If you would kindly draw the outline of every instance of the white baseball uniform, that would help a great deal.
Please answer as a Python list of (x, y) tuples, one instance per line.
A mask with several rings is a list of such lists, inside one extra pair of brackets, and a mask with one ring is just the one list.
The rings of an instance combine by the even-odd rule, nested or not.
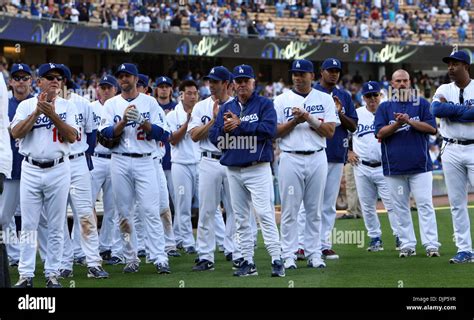
[[(57, 129), (49, 118), (42, 113), (37, 119), (32, 130), (24, 138), (20, 139), (20, 154), (25, 156), (22, 166), (20, 185), (20, 200), (22, 216), (22, 230), (20, 238), (20, 255), (19, 274), (23, 277), (34, 277), (36, 250), (36, 233), (41, 212), (44, 208), (48, 223), (48, 250), (45, 268), (45, 276), (55, 276), (59, 275), (60, 260), (62, 256), (64, 238), (64, 222), (71, 176), (70, 165), (68, 157), (70, 153), (70, 144), (62, 140)], [(75, 128), (79, 127), (75, 104), (58, 97), (54, 101), (55, 110), (62, 120)], [(38, 99), (34, 97), (21, 102), (11, 125), (13, 129), (20, 121), (24, 120), (35, 111)], [(51, 163), (51, 168), (41, 168), (38, 163)]]
[(359, 119), (357, 131), (352, 134), (353, 144), (353, 149), (360, 159), (358, 165), (354, 166), (354, 173), (357, 191), (358, 194), (366, 228), (370, 238), (376, 238), (382, 236), (380, 221), (377, 214), (376, 207), (378, 194), (382, 200), (387, 211), (391, 227), (394, 235), (398, 235), (398, 222), (390, 197), (390, 193), (384, 178), (381, 161), (381, 149), (380, 142), (375, 138), (374, 127), (374, 114), (365, 107), (361, 107), (356, 110)]
[[(111, 181), (111, 175), (110, 171), (112, 151), (97, 142), (93, 156), (93, 162), (94, 168), (91, 172), (92, 180), (92, 199), (94, 204), (102, 188), (102, 195), (104, 211), (99, 236), (100, 252), (111, 250), (112, 257), (123, 257), (122, 248), (122, 242), (120, 238), (119, 221), (118, 215), (115, 206)], [(91, 106), (95, 115), (97, 126), (99, 125), (105, 111), (105, 107), (97, 100), (92, 103)]]
[[(148, 253), (151, 261), (157, 264), (168, 264), (168, 258), (164, 249), (163, 226), (158, 212), (160, 195), (152, 153), (156, 151), (156, 143), (136, 123), (129, 121), (123, 131), (120, 140), (120, 144), (112, 150), (111, 173), (112, 186), (116, 205), (120, 220), (120, 225), (124, 247), (124, 256), (127, 263), (138, 263), (137, 248), (133, 246), (132, 240), (134, 231), (133, 218), (131, 211), (136, 199), (140, 204), (143, 211), (145, 228), (150, 244)], [(162, 129), (165, 125), (158, 111), (159, 107), (154, 98), (141, 93), (129, 102), (120, 95), (113, 97), (106, 101), (104, 117), (101, 121), (100, 130), (111, 127), (120, 121), (126, 108), (133, 104), (146, 120)]]
[[(282, 259), (296, 259), (295, 253), (298, 248), (297, 217), (302, 201), (306, 209), (305, 240), (305, 251), (308, 259), (321, 259), (321, 239), (320, 235), (321, 223), (321, 213), (323, 197), (327, 174), (327, 158), (325, 153), (326, 139), (315, 132), (308, 123), (304, 122), (298, 125), (286, 135), (279, 140), (279, 146), (281, 151), (279, 169), (279, 185), (282, 204), (281, 229)], [(331, 122), (338, 124), (339, 120), (336, 114), (335, 104), (331, 96), (318, 90), (312, 89), (308, 95), (304, 96), (293, 91), (288, 91), (276, 97), (274, 103), (277, 114), (278, 124), (283, 124), (293, 120), (292, 107), (298, 107), (310, 113), (310, 115), (326, 123)]]
[(7, 129), (9, 125), (8, 110), (8, 90), (5, 83), (3, 76), (1, 76), (0, 83), (0, 161), (0, 173), (3, 173), (7, 178), (11, 178), (12, 162), (12, 153), (9, 142), (10, 142), (10, 136)]
[[(467, 193), (468, 183), (474, 187), (474, 144), (464, 145), (447, 142), (441, 157), (447, 190), (451, 208), (456, 245), (459, 252), (467, 251), (472, 253), (472, 245), (469, 214), (467, 206)], [(440, 132), (443, 137), (449, 139), (455, 139), (463, 141), (468, 140), (474, 140), (474, 122), (460, 122), (452, 121), (447, 118), (440, 118)], [(460, 88), (453, 83), (441, 85), (436, 91), (433, 101), (440, 101), (438, 96), (442, 95), (450, 103), (459, 104)], [(474, 80), (471, 79), (470, 83), (463, 91), (464, 105), (474, 106)]]
[[(172, 166), (171, 171), (175, 197), (174, 208), (175, 213), (174, 228), (176, 239), (178, 243), (182, 241), (184, 248), (195, 247), (191, 219), (192, 197), (197, 195), (198, 187), (198, 182), (197, 165), (200, 160), (199, 145), (193, 142), (188, 131), (181, 141), (175, 145), (171, 145), (171, 160)], [(172, 132), (176, 131), (187, 121), (187, 115), (181, 102), (176, 107), (165, 116)]]
[[(241, 257), (240, 251), (237, 245), (233, 240), (235, 232), (235, 225), (234, 216), (230, 200), (230, 192), (225, 167), (219, 163), (221, 152), (207, 137), (198, 142), (200, 152), (203, 154), (199, 166), (199, 218), (197, 234), (197, 245), (200, 259), (214, 262), (214, 252), (216, 248), (216, 231), (222, 219), (222, 215), (220, 210), (216, 211), (222, 198), (225, 205), (227, 222), (226, 235), (227, 240), (225, 243), (228, 247), (224, 248), (226, 252), (231, 253), (234, 260)], [(211, 96), (197, 103), (194, 107), (192, 113), (191, 120), (188, 126), (188, 132), (197, 127), (207, 124), (213, 117), (213, 110), (214, 102)], [(230, 96), (226, 102), (233, 100)], [(224, 193), (225, 197), (221, 198)]]

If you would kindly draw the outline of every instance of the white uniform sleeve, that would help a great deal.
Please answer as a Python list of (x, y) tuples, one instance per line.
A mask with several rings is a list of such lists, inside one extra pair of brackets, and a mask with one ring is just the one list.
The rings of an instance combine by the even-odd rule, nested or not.
[(74, 128), (77, 132), (81, 132), (79, 130), (80, 124), (78, 119), (77, 110), (77, 109), (74, 103), (68, 102), (66, 103), (70, 104), (67, 106), (66, 119), (66, 123)]
[(170, 131), (170, 133), (176, 131), (176, 125), (177, 127), (176, 118), (176, 112), (177, 111), (173, 110), (166, 115), (166, 119), (168, 123)]
[(283, 112), (284, 108), (283, 101), (284, 100), (282, 96), (284, 94), (280, 94), (282, 95), (277, 96), (274, 101), (274, 106), (276, 111), (277, 117), (277, 123), (280, 124), (284, 123), (285, 121), (284, 113)]
[(334, 101), (331, 96), (327, 95), (326, 97), (325, 95), (324, 107), (325, 111), (324, 116), (324, 122), (333, 122), (337, 124), (335, 125), (340, 125), (340, 120), (338, 116), (336, 111), (336, 107)]
[(0, 173), (4, 174), (7, 178), (11, 178), (12, 162), (12, 153), (10, 145), (10, 140), (8, 130), (9, 119), (8, 118), (8, 91), (2, 74), (0, 74), (0, 139)]
[(159, 111), (161, 109), (155, 99), (151, 99), (153, 100), (150, 100), (150, 119), (151, 123), (156, 125), (166, 130), (165, 127), (165, 119)]
[(101, 118), (101, 122), (98, 128), (99, 132), (100, 131), (106, 128), (114, 125), (114, 117), (113, 102), (109, 102), (111, 101), (109, 100), (105, 102), (104, 106), (102, 106)]
[(87, 105), (85, 107), (86, 112), (85, 117), (86, 117), (85, 122), (85, 131), (86, 133), (90, 133), (95, 130), (97, 130), (97, 124), (95, 120), (95, 111), (93, 107), (90, 103), (87, 103)]
[(28, 100), (23, 100), (18, 106), (14, 117), (10, 125), (12, 129), (13, 128), (20, 122), (26, 119), (32, 112), (30, 112), (30, 104)]
[(198, 127), (202, 125), (201, 118), (203, 115), (202, 116), (202, 111), (203, 107), (206, 107), (204, 105), (200, 103), (194, 107), (191, 115), (191, 119), (188, 125), (187, 132), (188, 130), (188, 132), (194, 128)]
[(440, 85), (442, 86), (438, 87), (432, 99), (432, 102), (441, 102), (440, 99), (441, 95), (442, 96), (447, 100), (448, 100), (448, 102), (450, 97), (448, 96), (449, 92), (449, 89), (447, 85)]

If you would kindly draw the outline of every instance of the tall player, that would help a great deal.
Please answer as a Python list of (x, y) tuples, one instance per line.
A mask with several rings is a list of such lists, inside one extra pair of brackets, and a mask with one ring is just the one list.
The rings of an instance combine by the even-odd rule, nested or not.
[(336, 126), (339, 121), (336, 114), (336, 106), (330, 95), (312, 88), (312, 82), (314, 78), (314, 70), (313, 65), (310, 61), (302, 59), (293, 61), (291, 72), (294, 88), (276, 97), (274, 102), (278, 120), (277, 137), (281, 138), (279, 145), (282, 152), (280, 159), (279, 175), (278, 179), (282, 201), (281, 233), (282, 255), (286, 269), (296, 269), (295, 254), (298, 245), (297, 218), (302, 201), (306, 211), (305, 236), (305, 253), (308, 260), (308, 267), (322, 268), (326, 266), (321, 257), (321, 213), (328, 166), (325, 152), (326, 138), (331, 138), (334, 134)]
[(164, 122), (159, 116), (157, 103), (155, 99), (137, 91), (138, 71), (136, 65), (129, 63), (122, 63), (115, 73), (121, 89), (121, 94), (109, 99), (105, 104), (106, 113), (99, 129), (106, 138), (120, 137), (120, 144), (112, 150), (111, 175), (114, 197), (120, 221), (120, 226), (124, 249), (124, 256), (126, 260), (125, 273), (133, 273), (139, 271), (139, 260), (137, 256), (137, 248), (133, 246), (132, 238), (135, 231), (131, 214), (132, 207), (135, 199), (140, 203), (143, 211), (145, 228), (149, 241), (149, 260), (153, 262), (159, 274), (170, 273), (167, 256), (164, 247), (163, 227), (157, 210), (160, 196), (152, 154), (156, 149), (156, 141), (167, 139), (169, 134), (164, 128)]
[(368, 251), (375, 252), (383, 250), (383, 243), (381, 238), (382, 232), (381, 227), (376, 208), (377, 200), (377, 195), (380, 196), (388, 213), (388, 216), (393, 233), (396, 238), (396, 244), (398, 244), (398, 220), (394, 211), (387, 184), (384, 178), (383, 174), (381, 158), (381, 147), (379, 141), (375, 138), (374, 129), (374, 116), (381, 100), (381, 89), (378, 83), (374, 81), (370, 81), (363, 84), (362, 93), (366, 106), (358, 108), (356, 111), (358, 116), (358, 129), (353, 135), (352, 139), (353, 143), (353, 151), (349, 151), (348, 161), (354, 166), (354, 176), (365, 224), (370, 240)]
[[(3, 192), (0, 196), (0, 226), (3, 225), (3, 230), (8, 239), (16, 239), (16, 229), (6, 228), (12, 220), (16, 210), (20, 203), (20, 187), (21, 165), (23, 157), (18, 151), (18, 142), (14, 139), (10, 137), (10, 144), (13, 157), (13, 161), (12, 168), (8, 175), (12, 179), (5, 179)], [(8, 119), (12, 121), (19, 104), (25, 100), (33, 97), (30, 91), (31, 83), (31, 71), (28, 65), (24, 64), (15, 64), (11, 67), (9, 84), (13, 92), (13, 96), (8, 101)], [(7, 240), (6, 244), (8, 256), (12, 258), (11, 264), (16, 262), (19, 258), (19, 252), (15, 253), (16, 248)]]
[(456, 255), (450, 259), (450, 263), (467, 263), (473, 261), (470, 222), (467, 206), (467, 192), (468, 184), (474, 186), (474, 94), (474, 81), (470, 78), (469, 71), (471, 60), (468, 54), (462, 51), (457, 51), (442, 60), (448, 64), (448, 75), (453, 82), (440, 86), (437, 90), (433, 99), (432, 106), (433, 115), (440, 118), (440, 132), (445, 142), (445, 147), (442, 156), (443, 169), (451, 208), (456, 245), (458, 250)]
[[(231, 78), (230, 72), (224, 66), (218, 66), (211, 69), (209, 73), (205, 78), (210, 81), (211, 96), (206, 99), (199, 102), (194, 106), (188, 130), (194, 143), (198, 141), (202, 157), (199, 166), (199, 218), (197, 234), (197, 243), (199, 260), (193, 268), (193, 271), (205, 271), (214, 269), (214, 252), (216, 248), (216, 236), (215, 232), (216, 216), (216, 209), (219, 205), (221, 200), (222, 188), (224, 188), (224, 194), (230, 196), (229, 187), (225, 170), (225, 167), (220, 164), (221, 152), (208, 138), (209, 130), (214, 123), (220, 106), (234, 99), (227, 94)], [(223, 199), (229, 224), (234, 217), (229, 197)], [(234, 260), (240, 258), (238, 251), (232, 250)]]
[(70, 185), (71, 174), (69, 161), (70, 145), (77, 140), (79, 123), (74, 104), (56, 95), (60, 88), (64, 77), (64, 71), (58, 64), (48, 63), (40, 66), (38, 70), (38, 85), (41, 91), (38, 97), (31, 98), (21, 102), (16, 113), (11, 125), (11, 134), (14, 139), (20, 139), (20, 154), (25, 156), (22, 166), (20, 185), (20, 201), (21, 211), (23, 215), (20, 240), (20, 262), (18, 270), (21, 277), (15, 287), (32, 287), (35, 268), (36, 249), (37, 245), (36, 232), (41, 213), (44, 209), (48, 224), (48, 255), (45, 266), (46, 286), (53, 288), (62, 287), (58, 280), (60, 263), (63, 249), (63, 241), (67, 202)]
[(321, 228), (321, 241), (323, 258), (330, 259), (338, 259), (339, 257), (332, 248), (332, 244), (330, 238), (336, 217), (336, 203), (342, 177), (344, 164), (347, 160), (348, 146), (348, 133), (356, 131), (358, 118), (350, 95), (344, 90), (336, 87), (342, 70), (342, 66), (339, 60), (332, 58), (328, 58), (323, 63), (321, 69), (321, 81), (315, 85), (315, 89), (330, 94), (335, 99), (337, 112), (341, 125), (337, 127), (333, 137), (327, 140), (327, 148), (326, 152), (328, 163), (328, 172), (324, 194)]

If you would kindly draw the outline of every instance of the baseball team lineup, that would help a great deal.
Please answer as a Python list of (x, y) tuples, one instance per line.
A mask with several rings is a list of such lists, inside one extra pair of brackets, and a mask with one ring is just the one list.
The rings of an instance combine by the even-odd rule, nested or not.
[[(344, 67), (338, 59), (329, 57), (317, 66), (307, 59), (291, 60), (291, 87), (272, 100), (255, 92), (256, 75), (251, 65), (215, 66), (206, 71), (212, 95), (200, 101), (198, 84), (192, 80), (180, 81), (178, 104), (171, 99), (173, 81), (165, 75), (157, 77), (156, 98), (149, 94), (149, 76), (141, 73), (146, 67), (127, 62), (120, 63), (113, 74), (102, 75), (97, 89), (98, 99), (92, 102), (74, 92), (71, 72), (67, 65), (50, 62), (40, 65), (37, 71), (39, 94), (34, 96), (30, 88), (33, 72), (26, 63), (12, 65), (8, 84), (0, 77), (1, 102), (7, 110), (8, 133), (0, 150), (11, 149), (11, 166), (0, 166), (0, 224), (6, 232), (3, 237), (16, 238), (15, 215), (22, 215), (18, 243), (6, 243), (11, 265), (18, 266), (17, 288), (32, 288), (35, 275), (37, 252), (43, 264), (47, 288), (61, 288), (60, 279), (74, 278), (74, 264), (85, 265), (88, 278), (103, 279), (115, 276), (102, 265), (123, 265), (122, 273), (140, 273), (141, 258), (154, 265), (154, 271), (162, 277), (173, 272), (173, 261), (183, 254), (195, 255), (194, 265), (189, 265), (189, 272), (213, 272), (216, 262), (216, 251), (223, 252), (228, 263), (229, 276), (244, 277), (260, 275), (254, 257), (259, 229), (269, 257), (267, 262), (271, 267), (270, 277), (279, 278), (298, 270), (297, 260), (305, 259), (307, 268), (327, 268), (326, 261), (342, 259), (332, 246), (331, 237), (336, 221), (336, 204), (346, 162), (352, 166), (368, 241), (368, 255), (384, 250), (381, 224), (377, 211), (377, 202), (380, 197), (387, 213), (394, 244), (400, 259), (416, 255), (417, 242), (422, 244), (426, 259), (443, 259), (432, 195), (433, 166), (429, 151), (429, 137), (439, 132), (444, 141), (441, 159), (450, 204), (457, 254), (446, 259), (447, 264), (474, 263), (468, 206), (468, 186), (474, 186), (474, 85), (469, 73), (472, 58), (463, 51), (454, 51), (443, 59), (451, 82), (438, 87), (431, 102), (414, 93), (408, 70), (398, 69), (391, 76), (389, 95), (377, 81), (366, 81), (362, 87), (364, 105), (356, 109), (349, 93), (337, 85)], [(416, 201), (420, 239), (416, 238), (409, 197)], [(94, 206), (100, 196), (103, 203), (103, 218), (99, 229)], [(275, 212), (275, 187), (281, 198), (281, 218), (278, 226)], [(73, 227), (70, 233), (66, 213), (69, 205), (73, 215)], [(193, 212), (198, 209), (199, 216), (195, 235), (192, 222)], [(7, 84), (12, 88), (13, 97), (7, 98)]]

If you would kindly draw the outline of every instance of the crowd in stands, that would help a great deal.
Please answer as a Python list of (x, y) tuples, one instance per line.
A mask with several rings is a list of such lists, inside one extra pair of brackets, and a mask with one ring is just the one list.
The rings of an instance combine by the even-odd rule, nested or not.
[[(187, 32), (204, 35), (224, 35), (265, 38), (302, 38), (320, 40), (362, 41), (367, 40), (383, 41), (389, 39), (416, 42), (420, 45), (427, 44), (423, 35), (429, 35), (436, 43), (449, 44), (454, 41), (463, 42), (471, 37), (470, 18), (471, 0), (456, 0), (457, 6), (453, 6), (453, 1), (443, 0), (422, 1), (418, 0), (333, 1), (325, 0), (200, 0), (173, 1), (159, 0), (130, 0), (124, 3), (119, 0), (96, 2), (89, 0), (2, 0), (0, 8), (6, 12), (8, 3), (16, 9), (19, 16), (27, 15), (33, 18), (66, 20), (73, 23), (94, 21), (112, 29), (123, 29), (127, 28), (143, 32), (155, 31), (164, 32)], [(299, 28), (279, 22), (284, 18), (300, 19), (305, 27)]]

